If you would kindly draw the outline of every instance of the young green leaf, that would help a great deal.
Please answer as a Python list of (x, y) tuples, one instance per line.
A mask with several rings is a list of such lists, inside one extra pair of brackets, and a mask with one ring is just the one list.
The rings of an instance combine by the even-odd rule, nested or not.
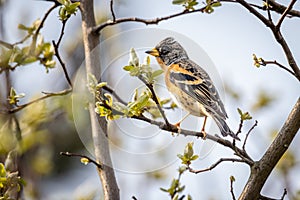
[(162, 74), (164, 71), (160, 69), (161, 70), (157, 70), (152, 73), (152, 77), (153, 79)]
[(238, 108), (238, 110), (237, 108), (238, 112), (240, 115), (241, 120), (244, 120), (242, 121), (247, 120), (251, 120), (252, 118), (252, 116), (248, 113), (250, 112), (247, 112), (243, 113), (241, 109)]
[(139, 59), (136, 53), (134, 48), (131, 48), (130, 50), (130, 54), (129, 65), (131, 65), (137, 67), (139, 66)]
[(172, 3), (173, 4), (178, 5), (186, 3), (187, 0), (173, 0)]

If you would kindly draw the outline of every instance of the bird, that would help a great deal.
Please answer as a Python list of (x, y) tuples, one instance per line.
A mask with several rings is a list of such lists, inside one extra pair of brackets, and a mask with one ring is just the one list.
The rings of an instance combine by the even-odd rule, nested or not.
[(197, 64), (191, 60), (183, 46), (172, 37), (167, 37), (161, 41), (152, 49), (145, 52), (155, 57), (158, 63), (164, 71), (166, 87), (170, 93), (173, 100), (180, 108), (187, 111), (187, 114), (178, 123), (174, 124), (180, 129), (180, 124), (184, 119), (190, 115), (201, 117), (205, 117), (201, 131), (205, 140), (206, 134), (205, 128), (207, 117), (211, 117), (215, 122), (220, 130), (221, 133), (224, 137), (228, 135), (237, 140), (240, 140), (238, 136), (231, 131), (225, 120), (228, 118), (223, 102), (222, 102), (217, 90), (207, 72)]

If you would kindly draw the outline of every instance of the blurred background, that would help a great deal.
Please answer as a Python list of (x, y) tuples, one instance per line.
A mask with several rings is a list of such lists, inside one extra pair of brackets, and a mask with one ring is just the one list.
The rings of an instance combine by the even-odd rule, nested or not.
[[(136, 23), (126, 23), (106, 28), (101, 34), (102, 48), (100, 57), (113, 58), (102, 61), (103, 78), (127, 101), (131, 100), (135, 88), (142, 90), (142, 84), (122, 70), (123, 66), (127, 65), (129, 48), (135, 47), (142, 62), (146, 55), (142, 53), (149, 47), (153, 47), (162, 39), (164, 34), (170, 34), (187, 45), (187, 49), (194, 50), (191, 57), (198, 63), (210, 63), (211, 68), (204, 68), (210, 72), (220, 91), (229, 117), (228, 123), (234, 131), (238, 129), (239, 119), (237, 108), (250, 112), (254, 120), (245, 122), (241, 139), (257, 119), (258, 125), (250, 136), (246, 149), (254, 159), (260, 159), (275, 135), (283, 124), (300, 94), (300, 90), (297, 80), (285, 71), (274, 66), (256, 68), (253, 64), (252, 53), (267, 60), (275, 60), (284, 65), (288, 66), (282, 50), (265, 26), (240, 6), (228, 3), (216, 9), (212, 14), (196, 13), (161, 22), (157, 25), (147, 25)], [(94, 151), (90, 145), (89, 128), (84, 125), (88, 121), (78, 123), (87, 118), (84, 110), (74, 115), (74, 96), (67, 95), (62, 97), (55, 97), (36, 103), (17, 113), (22, 135), (20, 164), (22, 177), (26, 182), (24, 193), (27, 199), (98, 199), (101, 194), (101, 185), (94, 165), (82, 165), (78, 159), (65, 157), (58, 154), (63, 151), (74, 152), (90, 155)], [(201, 157), (193, 164), (193, 168), (200, 169), (208, 167), (222, 157), (233, 157), (232, 152), (222, 146), (191, 137), (173, 136), (147, 124), (128, 119), (121, 119), (109, 123), (111, 151), (122, 199), (131, 199), (132, 195), (140, 199), (169, 199), (169, 195), (158, 188), (168, 188), (173, 178), (177, 178), (177, 170), (181, 163), (176, 154), (182, 153), (187, 142), (193, 141), (195, 152)], [(236, 163), (224, 163), (211, 171), (198, 174), (184, 173), (181, 184), (186, 185), (184, 193), (189, 194), (195, 199), (231, 199), (229, 176), (235, 176), (234, 190), (237, 196), (243, 189), (249, 174), (248, 166)], [(47, 73), (44, 67), (37, 64), (30, 64), (16, 69), (10, 75), (11, 82), (17, 92), (27, 94), (20, 101), (20, 105), (42, 95), (42, 91), (59, 91), (68, 87), (62, 70), (59, 64)], [(18, 24), (31, 25), (37, 18), (41, 19), (52, 4), (46, 1), (16, 0), (2, 0), (0, 10), (0, 39), (9, 43), (20, 41), (25, 33), (18, 29)], [(299, 140), (299, 134), (294, 140), (290, 148), (271, 175), (263, 189), (263, 195), (279, 198), (286, 187), (289, 191), (287, 199), (300, 199)], [(84, 60), (82, 41), (80, 11), (67, 22), (60, 52), (62, 57), (67, 65), (67, 69), (74, 82), (80, 80), (81, 64)], [(137, 17), (150, 19), (183, 11), (183, 6), (173, 5), (172, 1), (114, 0), (116, 17)], [(298, 19), (287, 18), (282, 25), (282, 31), (296, 59), (300, 57), (299, 40), (300, 27)], [(58, 40), (62, 23), (58, 18), (58, 8), (47, 19), (41, 32), (45, 41)], [(0, 126), (0, 161), (4, 162), (8, 152), (16, 146), (15, 139), (6, 135), (7, 124), (6, 117), (1, 112)], [(108, 1), (94, 1), (98, 24), (111, 18)], [(2, 111), (7, 97), (5, 73), (0, 73), (0, 94)], [(195, 130), (201, 127), (203, 120), (190, 116), (183, 124), (184, 128)], [(166, 111), (171, 123), (177, 122), (185, 113), (179, 109)], [(157, 82), (157, 93), (163, 98), (170, 98), (164, 86), (163, 76)], [(157, 67), (155, 60), (151, 59), (152, 66)], [(274, 13), (273, 20), (278, 20), (278, 16)], [(293, 7), (299, 10), (299, 2)], [(125, 35), (132, 39), (124, 39)], [(211, 130), (216, 132), (212, 124)]]

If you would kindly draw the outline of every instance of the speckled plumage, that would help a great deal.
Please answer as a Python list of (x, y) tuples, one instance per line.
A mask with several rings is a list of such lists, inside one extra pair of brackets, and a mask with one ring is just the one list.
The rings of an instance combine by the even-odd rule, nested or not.
[[(160, 42), (153, 50), (145, 52), (157, 57), (156, 58), (158, 62), (165, 72), (165, 77), (166, 85), (171, 94), (176, 104), (187, 111), (194, 116), (205, 117), (212, 117), (218, 126), (223, 136), (229, 135), (234, 138), (240, 140), (230, 129), (225, 121), (227, 116), (224, 106), (212, 81), (207, 72), (189, 58), (183, 47), (176, 41), (172, 37), (168, 37)], [(204, 123), (203, 129), (204, 131), (205, 124)]]

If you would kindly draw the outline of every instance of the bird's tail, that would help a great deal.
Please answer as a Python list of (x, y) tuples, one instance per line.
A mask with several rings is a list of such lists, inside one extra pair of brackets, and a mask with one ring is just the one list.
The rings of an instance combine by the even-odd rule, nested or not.
[(225, 136), (229, 135), (235, 139), (240, 141), (240, 137), (239, 139), (237, 135), (236, 137), (236, 134), (232, 132), (230, 128), (228, 126), (225, 120), (221, 118), (217, 117), (215, 117), (213, 118), (219, 128), (222, 135)]

